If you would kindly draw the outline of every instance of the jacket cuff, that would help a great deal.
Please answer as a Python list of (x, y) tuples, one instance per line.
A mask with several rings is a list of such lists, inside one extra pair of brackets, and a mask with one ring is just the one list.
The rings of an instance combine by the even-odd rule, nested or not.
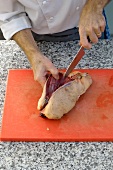
[(3, 33), (3, 35), (6, 40), (10, 40), (14, 34), (22, 30), (27, 28), (31, 28), (31, 24), (30, 21), (27, 16), (24, 16), (17, 18), (10, 21), (1, 25), (1, 29)]

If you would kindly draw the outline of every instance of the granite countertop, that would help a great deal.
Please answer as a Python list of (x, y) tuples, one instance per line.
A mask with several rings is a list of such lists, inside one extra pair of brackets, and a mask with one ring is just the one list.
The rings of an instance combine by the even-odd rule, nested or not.
[[(0, 142), (0, 170), (113, 170), (113, 142), (69, 142), (71, 143), (65, 142), (32, 142)], [(16, 44), (14, 41), (8, 41), (2, 40), (0, 43), (0, 116), (2, 116), (5, 92), (6, 88), (6, 81), (8, 69), (13, 69), (17, 68), (21, 69), (26, 68), (30, 69), (30, 65), (25, 55), (22, 51)], [(98, 44), (94, 45), (90, 51), (86, 50), (86, 54), (77, 66), (77, 68), (83, 68), (81, 69), (88, 68), (113, 68), (113, 39), (109, 40), (100, 40)], [(71, 41), (73, 42), (59, 43), (51, 43), (43, 42), (38, 44), (43, 53), (51, 59), (55, 66), (59, 68), (63, 68), (67, 67), (76, 53), (79, 48), (78, 41)]]

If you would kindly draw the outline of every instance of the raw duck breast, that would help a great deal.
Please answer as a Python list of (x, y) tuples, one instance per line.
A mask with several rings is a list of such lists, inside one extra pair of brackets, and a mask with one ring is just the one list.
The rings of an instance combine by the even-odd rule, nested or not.
[(59, 119), (65, 114), (69, 112), (75, 105), (80, 96), (85, 93), (92, 83), (92, 79), (90, 75), (87, 73), (83, 73), (77, 71), (73, 72), (68, 76), (68, 77), (64, 79), (63, 73), (59, 73), (59, 79), (57, 80), (51, 75), (50, 74), (43, 88), (43, 90), (41, 98), (39, 99), (37, 109), (41, 111), (41, 114), (39, 114), (43, 117), (47, 117), (49, 119)]

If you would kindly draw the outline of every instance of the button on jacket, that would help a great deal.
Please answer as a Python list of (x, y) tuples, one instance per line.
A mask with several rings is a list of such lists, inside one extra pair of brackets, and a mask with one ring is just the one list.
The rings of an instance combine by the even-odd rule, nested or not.
[(3, 33), (3, 34), (6, 39), (11, 39), (11, 38), (15, 33), (19, 31), (27, 28), (31, 28), (32, 31), (38, 34), (49, 34), (61, 32), (68, 29), (79, 26), (78, 25), (79, 19), (81, 11), (83, 7), (86, 2), (86, 0), (0, 0), (0, 27)]

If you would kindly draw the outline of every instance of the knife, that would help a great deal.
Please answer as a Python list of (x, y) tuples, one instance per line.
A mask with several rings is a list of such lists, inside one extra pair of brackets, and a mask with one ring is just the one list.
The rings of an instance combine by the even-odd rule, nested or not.
[(71, 63), (64, 74), (64, 78), (66, 78), (72, 71), (81, 59), (84, 55), (85, 53), (84, 48), (85, 47), (81, 46), (78, 52), (75, 57), (72, 61)]

